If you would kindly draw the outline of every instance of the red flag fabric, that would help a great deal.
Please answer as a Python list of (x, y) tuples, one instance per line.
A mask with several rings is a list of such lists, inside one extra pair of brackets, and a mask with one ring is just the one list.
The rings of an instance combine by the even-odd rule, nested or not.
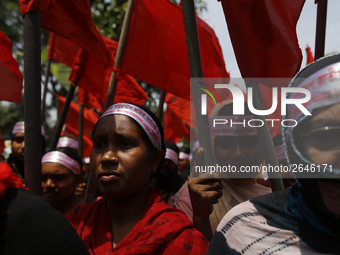
[[(187, 51), (182, 13), (179, 7), (167, 0), (141, 0), (135, 1), (133, 17), (128, 41), (122, 66), (123, 71), (141, 80), (166, 91), (186, 99), (190, 99), (190, 75)], [(217, 38), (213, 30), (203, 21), (197, 17), (199, 39), (204, 77), (210, 78), (223, 77), (230, 77), (226, 71), (221, 49)]]
[(0, 100), (3, 100), (13, 102), (17, 102), (17, 103), (21, 102), (22, 94), (23, 81), (23, 77), (19, 69), (19, 65), (17, 61), (13, 58), (12, 51), (12, 43), (8, 37), (0, 30), (0, 79), (1, 77), (0, 84)]
[[(170, 93), (166, 93), (165, 100), (164, 100), (167, 105), (167, 109), (164, 116), (164, 139), (172, 142), (177, 143), (184, 137), (186, 140), (190, 140), (194, 141), (198, 139), (196, 132), (191, 128), (196, 126), (195, 118), (190, 118), (190, 112), (191, 106), (190, 101), (177, 96)], [(211, 100), (208, 100), (209, 104), (211, 104)]]
[(184, 125), (182, 121), (175, 112), (174, 112), (169, 108), (167, 108), (167, 109), (164, 116), (164, 140), (173, 142), (173, 143), (177, 144), (182, 138), (183, 137), (187, 137), (190, 132), (189, 128), (185, 125)]
[(93, 22), (89, 0), (20, 0), (20, 7), (22, 16), (31, 11), (40, 10), (41, 12), (41, 27), (64, 37), (88, 52), (94, 57), (101, 61), (106, 67), (111, 67), (113, 64), (113, 59), (111, 53), (107, 48), (99, 32)]
[(0, 136), (0, 156), (1, 156), (5, 148), (5, 143), (4, 145), (5, 140)]
[[(85, 51), (81, 49), (68, 40), (58, 35), (51, 33), (50, 36), (48, 58), (54, 61), (73, 67), (73, 69), (70, 75), (70, 80), (78, 83), (79, 88), (78, 93), (78, 102), (84, 106), (102, 111), (105, 103), (109, 81), (111, 76), (111, 69), (105, 70), (102, 66), (99, 61), (91, 56)], [(115, 102), (129, 102), (143, 105), (147, 99), (147, 95), (137, 82), (130, 75), (124, 74), (121, 71), (116, 93)], [(102, 36), (103, 39), (113, 56), (115, 55), (118, 47), (118, 42), (115, 41), (104, 36)]]
[(23, 183), (20, 178), (16, 173), (12, 171), (12, 168), (7, 164), (9, 163), (0, 163), (0, 200), (4, 196), (8, 188), (21, 188), (28, 189), (24, 187)]
[(313, 52), (312, 54), (310, 47), (307, 45), (306, 47), (307, 61), (306, 65), (310, 64), (310, 63), (314, 62)]
[[(98, 98), (91, 94), (85, 91), (83, 88), (79, 87), (78, 88), (78, 103), (88, 108), (102, 111), (103, 107), (99, 102)], [(102, 101), (101, 99), (100, 101)]]
[(171, 109), (179, 118), (185, 122), (187, 126), (195, 126), (195, 123), (192, 123), (190, 119), (190, 101), (177, 96), (170, 93), (166, 93), (165, 100), (164, 100), (167, 105), (167, 109)]
[[(83, 158), (87, 157), (91, 157), (90, 156), (93, 146), (92, 140), (86, 135), (83, 135)], [(78, 130), (66, 124), (65, 124), (62, 131), (61, 136), (64, 135), (70, 134), (78, 138), (79, 132)]]
[[(93, 105), (89, 105), (90, 101), (86, 103), (86, 105), (102, 111), (105, 103), (106, 97), (111, 76), (111, 70), (107, 70), (103, 68), (98, 60), (88, 55), (88, 53), (80, 49), (74, 61), (69, 79), (71, 81), (78, 84), (78, 87), (82, 88), (87, 92), (91, 94), (90, 98), (94, 101), (96, 100)], [(119, 78), (114, 102), (126, 102), (135, 103), (143, 105), (147, 99), (147, 95), (145, 92), (132, 76), (119, 71)], [(117, 48), (117, 44), (112, 43), (107, 46), (115, 53)], [(106, 39), (111, 41), (110, 39)]]
[[(83, 132), (87, 137), (91, 138), (93, 129), (95, 125), (98, 120), (98, 114), (93, 111), (86, 108), (84, 108), (84, 121)], [(65, 122), (68, 126), (73, 128), (77, 130), (79, 130), (78, 124), (79, 116), (79, 106), (77, 103), (71, 102), (70, 108)], [(59, 112), (61, 112), (66, 99), (62, 96), (56, 95), (58, 99), (59, 105), (58, 103), (59, 108)]]
[(223, 9), (227, 23), (230, 37), (241, 74), (245, 78), (258, 78), (269, 77), (290, 78), (294, 76), (300, 68), (302, 58), (302, 54), (298, 44), (296, 32), (296, 25), (305, 1), (306, 0), (221, 0)]
[[(182, 137), (187, 136), (190, 132), (189, 127), (190, 125), (190, 101), (179, 97), (174, 95), (170, 93), (166, 93), (165, 100), (164, 100), (167, 105), (167, 109), (164, 116), (164, 139), (172, 142), (177, 143), (180, 141)], [(193, 125), (196, 123), (191, 123)]]
[(72, 67), (73, 62), (78, 52), (79, 48), (79, 47), (65, 38), (61, 36), (55, 34), (51, 32), (50, 34), (48, 52), (48, 59), (49, 59), (56, 62), (61, 63), (67, 66)]

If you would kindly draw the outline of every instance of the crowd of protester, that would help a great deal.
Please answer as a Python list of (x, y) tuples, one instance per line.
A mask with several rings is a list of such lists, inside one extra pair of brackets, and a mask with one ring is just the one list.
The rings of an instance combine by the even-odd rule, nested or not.
[[(301, 166), (305, 169), (322, 169), (305, 176), (299, 172), (282, 174), (286, 190), (272, 192), (268, 180), (268, 176), (261, 172), (241, 176), (231, 173), (194, 175), (192, 169), (203, 164), (204, 150), (193, 140), (191, 151), (184, 147), (179, 149), (177, 145), (169, 141), (164, 141), (164, 133), (160, 120), (146, 107), (129, 103), (117, 103), (112, 105), (101, 115), (92, 132), (93, 148), (89, 159), (81, 159), (78, 154), (78, 141), (72, 136), (61, 136), (56, 149), (45, 152), (45, 142), (43, 142), (42, 173), (42, 197), (36, 195), (25, 186), (25, 135), (24, 122), (18, 120), (13, 128), (11, 140), (11, 153), (4, 163), (0, 163), (0, 210), (1, 254), (255, 254), (340, 254), (340, 85), (338, 81), (340, 70), (340, 55), (336, 54), (317, 60), (298, 73), (288, 86), (307, 88), (311, 94), (311, 102), (308, 107), (311, 116), (298, 115), (292, 105), (288, 105), (286, 119), (296, 119), (297, 127), (282, 127), (281, 135), (274, 142), (280, 164)], [(233, 127), (225, 126), (221, 132), (211, 132), (211, 146), (215, 163), (221, 166), (232, 165), (238, 170), (243, 166), (265, 166), (262, 142), (256, 129), (246, 129), (241, 126)], [(225, 100), (211, 111), (210, 117), (233, 119), (233, 100)], [(85, 203), (88, 172), (97, 191), (94, 202)], [(245, 103), (245, 118), (252, 118), (252, 114)], [(44, 130), (42, 126), (41, 131), (44, 140)], [(311, 81), (319, 85), (311, 86)]]

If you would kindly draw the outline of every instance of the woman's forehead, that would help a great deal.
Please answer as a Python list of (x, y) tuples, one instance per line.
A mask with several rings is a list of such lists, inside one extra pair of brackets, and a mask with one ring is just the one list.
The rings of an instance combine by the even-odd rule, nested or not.
[(124, 115), (116, 114), (112, 115), (106, 116), (99, 121), (97, 126), (95, 130), (95, 134), (94, 135), (99, 133), (103, 134), (104, 133), (125, 132), (129, 131), (136, 132), (138, 129), (137, 125), (128, 117)]

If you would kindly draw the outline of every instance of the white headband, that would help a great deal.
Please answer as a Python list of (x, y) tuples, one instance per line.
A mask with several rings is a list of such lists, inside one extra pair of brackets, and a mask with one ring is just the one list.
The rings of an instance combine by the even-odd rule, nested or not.
[(184, 160), (188, 160), (190, 155), (186, 153), (182, 152), (180, 152), (179, 155), (179, 159)]
[(61, 137), (58, 141), (57, 148), (64, 147), (69, 147), (71, 148), (78, 149), (78, 141), (75, 140), (75, 139), (68, 137)]
[(59, 163), (63, 165), (72, 171), (75, 175), (79, 175), (81, 172), (79, 163), (71, 158), (65, 154), (61, 152), (57, 151), (53, 151), (45, 154), (42, 159), (42, 164), (45, 163), (49, 162), (52, 163)]
[[(257, 135), (257, 131), (256, 127), (253, 127), (249, 125), (250, 121), (252, 121), (253, 117), (252, 115), (245, 115), (243, 116), (215, 116), (209, 117), (210, 130), (210, 134), (214, 136), (234, 136), (253, 135)], [(256, 124), (255, 123), (251, 123), (251, 125), (255, 126)]]
[[(12, 131), (12, 134), (21, 133), (25, 133), (25, 125), (23, 121), (19, 122), (17, 122), (14, 127)], [(41, 126), (41, 133), (44, 137), (45, 135), (45, 130), (43, 126)]]
[[(311, 93), (311, 99), (307, 103), (303, 104), (306, 109), (310, 111), (324, 106), (335, 104), (340, 102), (340, 63), (338, 62), (327, 66), (319, 70), (304, 80), (298, 87), (308, 89)], [(298, 120), (303, 114), (300, 109), (293, 105), (288, 108), (289, 118), (292, 119)], [(303, 95), (300, 93), (292, 93), (289, 98), (294, 99), (301, 97)]]
[(115, 104), (110, 106), (103, 114), (100, 118), (101, 119), (106, 116), (116, 114), (121, 114), (130, 117), (136, 121), (143, 129), (144, 130), (151, 141), (155, 148), (160, 149), (161, 147), (161, 135), (158, 127), (156, 123), (149, 114), (139, 107), (131, 104), (125, 103), (117, 103)]
[(167, 148), (166, 147), (166, 151), (165, 158), (168, 159), (172, 160), (175, 164), (177, 167), (178, 163), (178, 156), (176, 152), (171, 149)]

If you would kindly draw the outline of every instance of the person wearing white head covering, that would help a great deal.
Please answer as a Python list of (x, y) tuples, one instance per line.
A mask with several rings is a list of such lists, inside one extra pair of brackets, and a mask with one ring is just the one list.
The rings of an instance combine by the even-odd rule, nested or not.
[(63, 214), (68, 213), (84, 203), (84, 198), (75, 195), (75, 191), (82, 178), (82, 171), (81, 173), (82, 163), (80, 158), (70, 147), (64, 147), (46, 153), (42, 158), (42, 195), (51, 200), (57, 210)]
[[(189, 219), (192, 219), (196, 228), (204, 234), (210, 240), (217, 226), (226, 213), (235, 206), (254, 197), (270, 193), (271, 189), (262, 185), (258, 184), (256, 178), (259, 174), (259, 172), (251, 174), (239, 174), (236, 176), (231, 172), (226, 173), (220, 173), (216, 178), (212, 178), (213, 174), (206, 177), (193, 178), (192, 173), (188, 180), (173, 198), (169, 199), (168, 205), (173, 205), (186, 213)], [(242, 125), (236, 126), (231, 126), (225, 125), (221, 128), (210, 128), (214, 162), (221, 166), (226, 166), (230, 165), (239, 168), (242, 166), (260, 166), (263, 162), (263, 155), (260, 141), (255, 128), (243, 127)], [(215, 106), (210, 115), (210, 119), (216, 118), (220, 119), (225, 118), (229, 120), (238, 120), (238, 116), (231, 116), (232, 106), (232, 100), (227, 100)], [(203, 148), (197, 150), (195, 165), (200, 166), (203, 156)], [(246, 106), (246, 115), (239, 117), (250, 119), (253, 117)], [(217, 203), (213, 205), (213, 200), (219, 198)]]
[[(24, 160), (25, 150), (25, 123), (22, 121), (16, 123), (12, 131), (12, 140), (11, 144), (12, 148), (12, 152), (9, 156), (7, 160), (7, 162), (15, 173), (19, 176), (22, 181), (25, 182)], [(42, 144), (42, 155), (45, 151), (45, 130), (43, 126), (41, 126)]]
[(153, 178), (151, 182), (151, 186), (160, 190), (162, 193), (163, 200), (167, 203), (170, 197), (176, 193), (181, 187), (184, 183), (182, 179), (178, 174), (178, 162), (179, 160), (178, 156), (179, 150), (177, 146), (173, 143), (169, 141), (165, 141), (166, 151), (165, 157), (162, 163), (160, 172)]
[[(292, 80), (289, 87), (296, 87), (306, 89), (311, 93), (311, 99), (303, 105), (312, 115), (304, 114), (293, 104), (287, 105), (287, 113), (283, 120), (294, 120), (296, 125), (287, 125), (282, 127), (283, 145), (286, 160), (291, 172), (297, 180), (290, 188), (263, 196), (258, 197), (234, 207), (221, 221), (211, 241), (207, 254), (332, 254), (339, 254), (340, 248), (340, 132), (340, 54), (335, 54), (320, 59), (312, 63), (298, 73)], [(292, 99), (301, 97), (301, 93), (290, 93), (287, 98)]]

